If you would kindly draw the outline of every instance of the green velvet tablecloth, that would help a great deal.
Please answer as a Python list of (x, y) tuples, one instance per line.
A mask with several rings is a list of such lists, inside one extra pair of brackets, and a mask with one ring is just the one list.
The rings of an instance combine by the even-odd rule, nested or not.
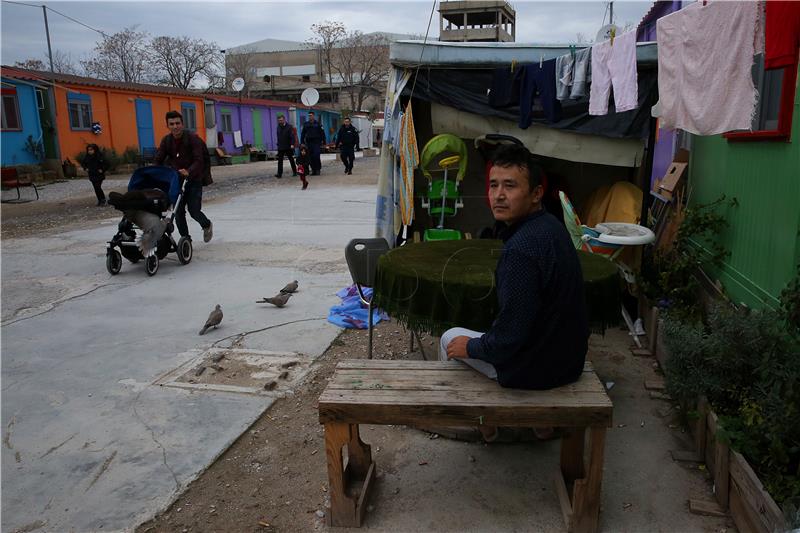
[[(494, 272), (504, 244), (497, 240), (462, 240), (410, 243), (392, 250), (380, 258), (374, 290), (374, 303), (407, 327), (439, 336), (446, 329), (458, 326), (485, 332), (491, 325), (498, 310), (494, 279)], [(620, 285), (616, 265), (601, 256), (578, 251), (582, 266), (590, 325), (593, 331), (602, 333), (607, 325), (618, 322), (620, 301)]]

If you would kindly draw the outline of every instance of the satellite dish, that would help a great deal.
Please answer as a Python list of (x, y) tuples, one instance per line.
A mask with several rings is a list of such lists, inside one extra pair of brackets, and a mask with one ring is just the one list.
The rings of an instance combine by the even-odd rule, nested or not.
[(608, 24), (601, 27), (596, 36), (595, 43), (603, 42), (611, 39), (611, 34), (612, 28), (615, 32), (615, 36), (620, 36), (620, 28), (613, 24)]
[(245, 84), (244, 80), (240, 77), (236, 77), (232, 82), (232, 86), (233, 90), (239, 92), (243, 89)]
[(319, 100), (319, 92), (314, 88), (307, 88), (302, 92), (301, 97), (301, 101), (305, 106), (311, 107), (315, 105)]

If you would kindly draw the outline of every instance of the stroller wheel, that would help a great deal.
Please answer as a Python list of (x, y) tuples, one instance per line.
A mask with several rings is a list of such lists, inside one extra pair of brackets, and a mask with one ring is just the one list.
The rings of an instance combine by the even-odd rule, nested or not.
[(145, 265), (146, 272), (148, 276), (152, 276), (156, 274), (159, 266), (159, 260), (157, 255), (154, 254), (146, 258)]
[(181, 264), (187, 264), (191, 261), (193, 253), (192, 240), (186, 237), (181, 237), (177, 244), (177, 256)]
[(115, 275), (119, 273), (121, 269), (122, 263), (122, 257), (119, 251), (112, 249), (108, 249), (106, 257), (106, 267), (108, 271), (111, 275)]

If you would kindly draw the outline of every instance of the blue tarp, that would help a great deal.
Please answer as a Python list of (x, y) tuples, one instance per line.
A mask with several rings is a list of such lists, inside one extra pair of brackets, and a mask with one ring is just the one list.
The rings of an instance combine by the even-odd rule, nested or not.
[[(342, 304), (331, 307), (328, 318), (329, 322), (342, 328), (361, 329), (367, 329), (369, 316), (367, 308), (361, 303), (356, 286), (352, 285), (341, 290), (336, 293), (342, 300)], [(379, 309), (373, 309), (373, 324), (377, 324), (382, 320), (388, 320), (388, 315)], [(371, 297), (372, 290), (369, 288), (363, 288), (364, 293), (367, 298)]]
[(172, 205), (176, 204), (180, 191), (180, 177), (176, 170), (165, 166), (148, 166), (135, 170), (129, 181), (128, 190), (160, 189), (167, 194)]

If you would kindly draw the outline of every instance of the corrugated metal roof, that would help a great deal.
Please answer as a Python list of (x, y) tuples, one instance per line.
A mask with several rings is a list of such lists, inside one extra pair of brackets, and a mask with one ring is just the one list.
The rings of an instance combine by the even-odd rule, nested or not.
[(73, 84), (108, 89), (115, 89), (133, 92), (145, 92), (202, 98), (204, 94), (165, 86), (104, 80), (94, 78), (58, 73), (52, 73), (48, 71), (38, 71), (6, 66), (2, 66), (2, 75), (13, 78), (51, 83)]
[[(269, 38), (233, 47), (227, 49), (226, 52), (230, 54), (234, 54), (246, 52), (267, 53), (273, 52), (296, 51), (315, 49), (316, 47), (306, 42), (276, 39)], [(386, 38), (389, 42), (394, 42), (399, 40), (410, 39), (415, 36), (408, 34), (385, 32), (372, 32), (364, 35), (373, 36), (380, 36)]]

